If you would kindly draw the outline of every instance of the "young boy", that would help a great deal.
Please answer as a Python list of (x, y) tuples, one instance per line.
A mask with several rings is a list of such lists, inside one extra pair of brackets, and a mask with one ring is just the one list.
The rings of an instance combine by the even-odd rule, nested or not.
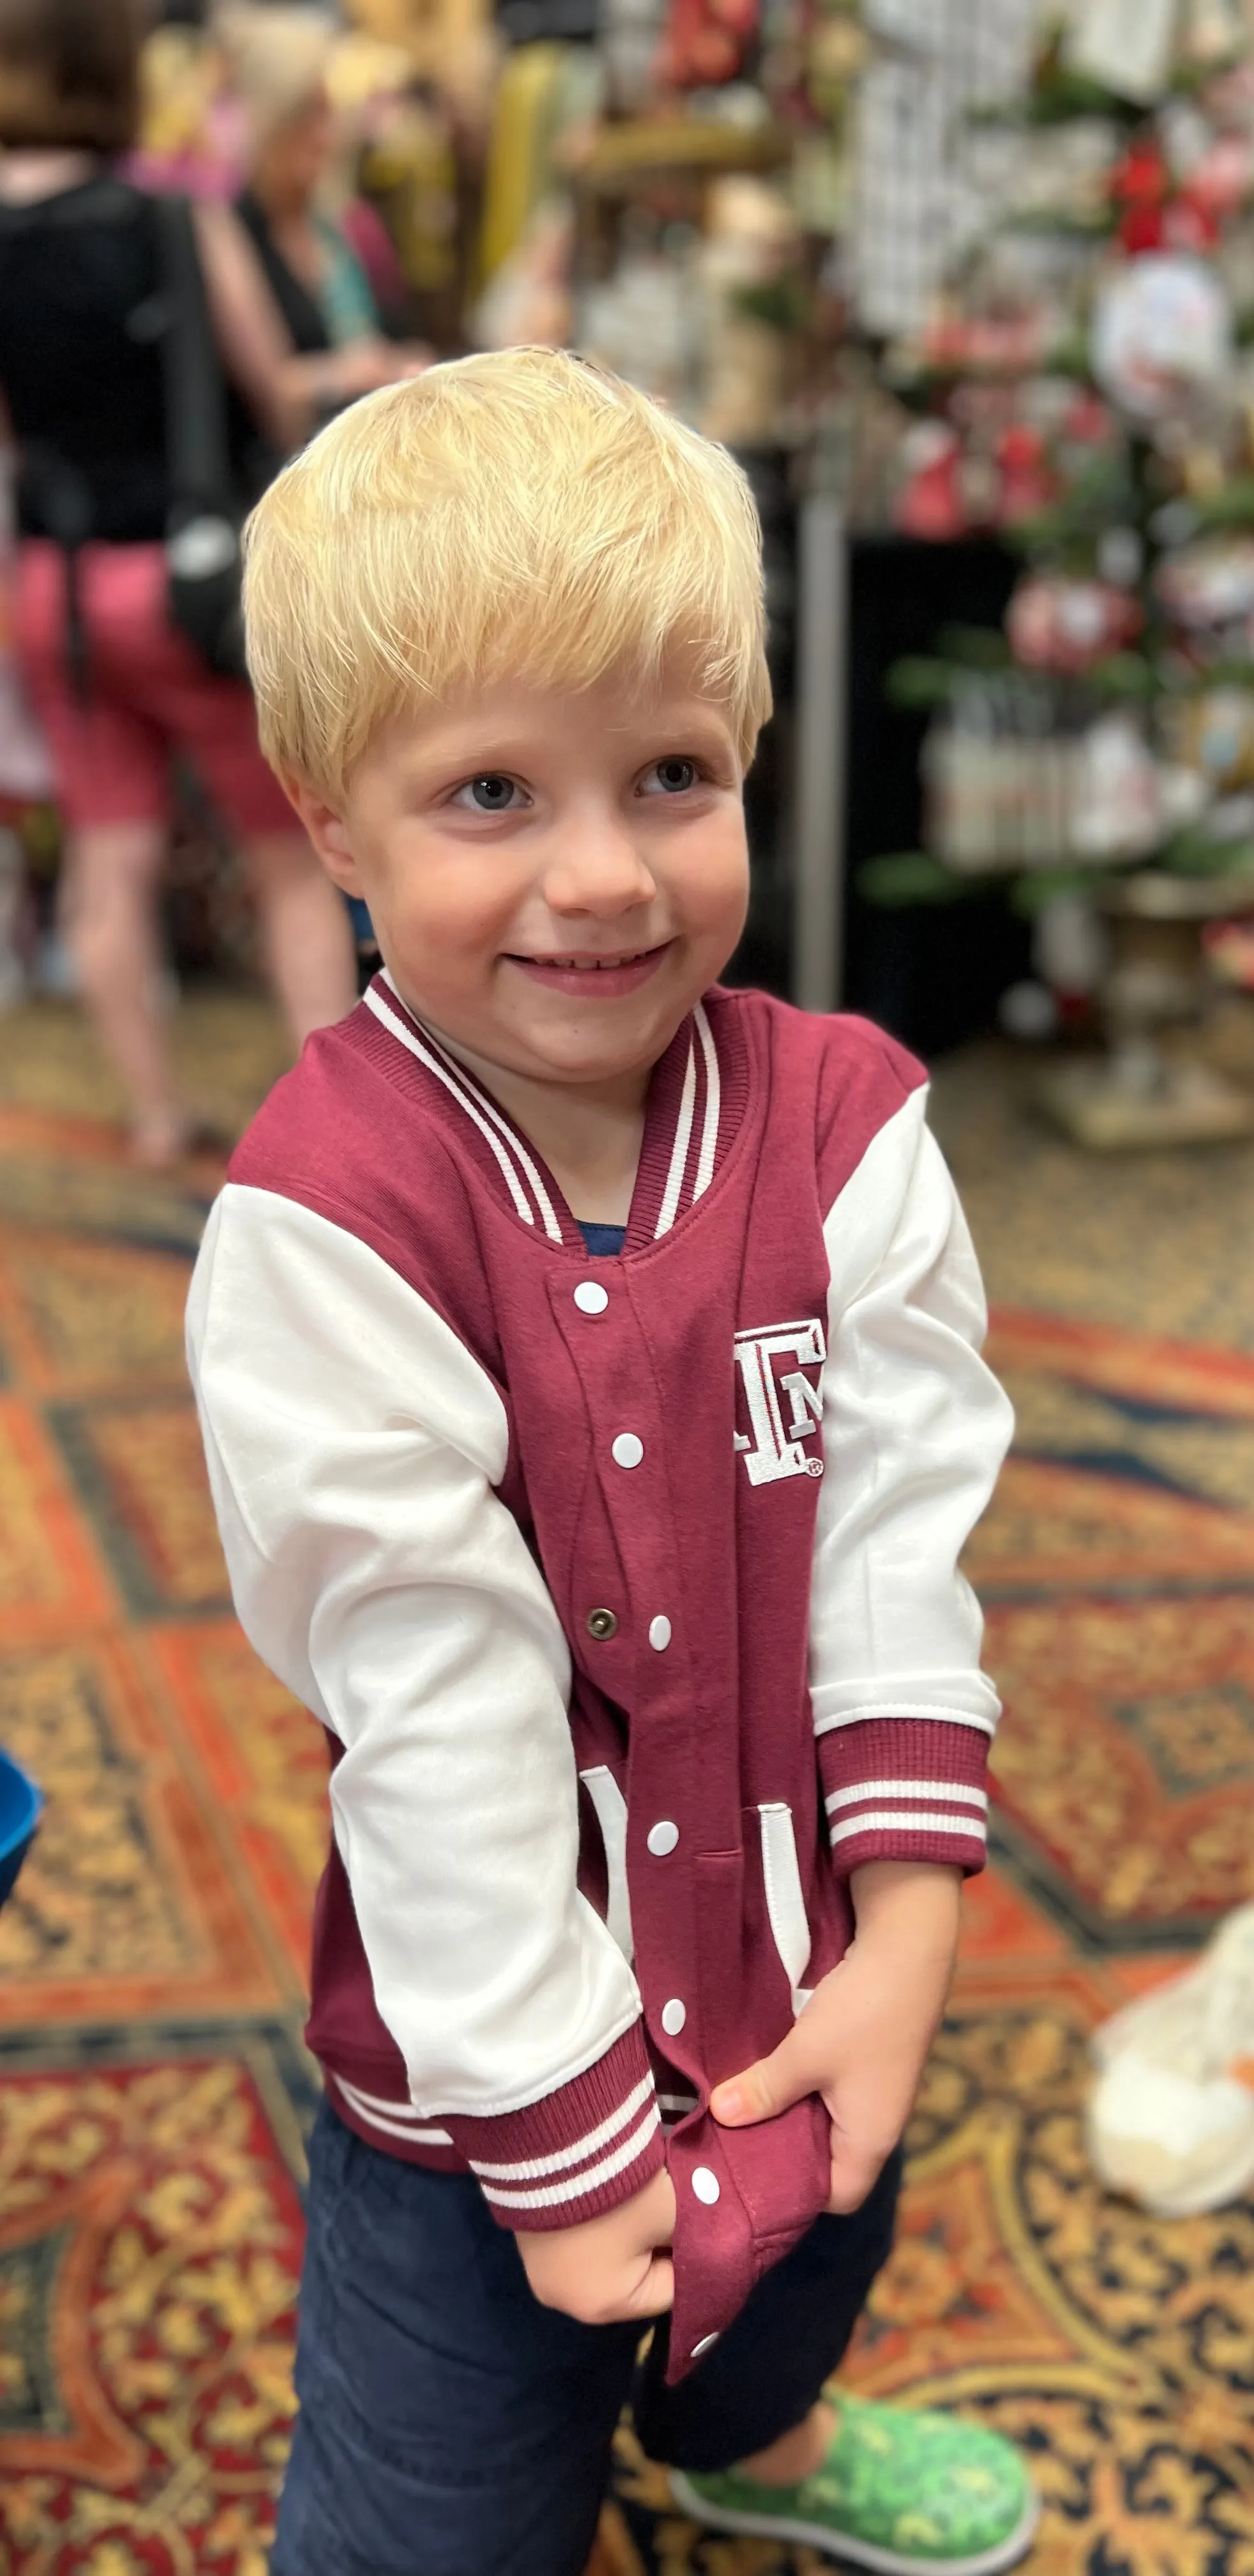
[(568, 355), (529, 349), (444, 365), (341, 416), (276, 482), (252, 521), (246, 613), (265, 747), (337, 885), (368, 903), (384, 965), (354, 1015), (310, 1043), (242, 1143), (209, 1226), (190, 1298), (189, 1343), (216, 1506), (240, 1618), (260, 1654), (328, 1729), (334, 1842), (316, 1913), (310, 2040), (327, 2076), (313, 2147), (294, 2450), (280, 2513), (274, 2576), (581, 2576), (645, 2321), (660, 2319), (635, 2385), (635, 2424), (686, 2512), (721, 2530), (801, 2540), (869, 2569), (992, 2576), (1027, 2549), (1036, 2509), (1015, 2452), (982, 2428), (821, 2396), (890, 2243), (900, 2137), (952, 1972), (960, 1881), (984, 1856), (984, 1764), (998, 1704), (978, 1665), (980, 1616), (955, 1562), (1005, 1452), (1009, 1407), (980, 1361), (981, 1283), (948, 1175), (925, 1126), (922, 1070), (872, 1027), (717, 988), (747, 907), (742, 781), (768, 707), (757, 520), (734, 462), (612, 378)]

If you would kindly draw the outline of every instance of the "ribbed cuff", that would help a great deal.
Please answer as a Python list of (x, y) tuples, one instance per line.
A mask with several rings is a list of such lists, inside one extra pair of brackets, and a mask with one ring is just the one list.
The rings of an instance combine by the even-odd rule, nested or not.
[(828, 1730), (816, 1740), (834, 1863), (841, 1878), (867, 1862), (882, 1860), (916, 1861), (959, 1868), (968, 1876), (985, 1866), (989, 1737), (981, 1729), (940, 1719), (878, 1718)]
[(442, 2115), (443, 2124), (471, 2167), (498, 2222), (511, 2230), (538, 2231), (573, 2226), (634, 2197), (664, 2164), (664, 2143), (642, 2022), (637, 2022), (597, 2063), (556, 2092), (525, 2108), (490, 2119)]

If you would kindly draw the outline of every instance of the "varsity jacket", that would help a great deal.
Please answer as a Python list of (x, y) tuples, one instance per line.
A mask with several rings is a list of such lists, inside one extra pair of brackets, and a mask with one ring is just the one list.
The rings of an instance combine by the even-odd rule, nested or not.
[(498, 2221), (517, 2230), (567, 2226), (616, 2205), (669, 2163), (678, 2203), (670, 2372), (680, 2377), (824, 2205), (829, 2121), (817, 2098), (755, 2128), (722, 2131), (707, 2112), (710, 2087), (773, 2048), (851, 1939), (850, 1871), (876, 1858), (981, 1866), (995, 1692), (979, 1670), (980, 1613), (956, 1563), (1008, 1445), (1010, 1407), (978, 1355), (986, 1320), (971, 1240), (925, 1114), (923, 1069), (875, 1028), (716, 987), (683, 1025), (655, 1071), (623, 1255), (595, 1259), (536, 1149), (379, 975), (350, 1019), (313, 1039), (242, 1141), (210, 1219), (189, 1299), (189, 1351), (215, 1504), (239, 1617), (256, 1650), (328, 1731), (333, 1841), (316, 1908), (309, 2036), (341, 2119), (385, 2153), (475, 2175)]

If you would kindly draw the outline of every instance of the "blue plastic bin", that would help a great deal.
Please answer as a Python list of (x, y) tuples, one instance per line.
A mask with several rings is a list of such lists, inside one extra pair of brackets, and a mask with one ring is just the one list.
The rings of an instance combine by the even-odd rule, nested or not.
[(9, 1897), (36, 1831), (43, 1804), (42, 1797), (35, 1785), (11, 1758), (0, 1751), (0, 1906)]

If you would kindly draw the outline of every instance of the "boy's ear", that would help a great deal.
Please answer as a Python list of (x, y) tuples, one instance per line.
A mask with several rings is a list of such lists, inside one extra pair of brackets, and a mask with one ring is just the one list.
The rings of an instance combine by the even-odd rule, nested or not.
[(361, 891), (356, 861), (350, 846), (344, 819), (301, 782), (286, 776), (283, 781), (284, 789), (327, 872), (343, 891), (356, 894)]

